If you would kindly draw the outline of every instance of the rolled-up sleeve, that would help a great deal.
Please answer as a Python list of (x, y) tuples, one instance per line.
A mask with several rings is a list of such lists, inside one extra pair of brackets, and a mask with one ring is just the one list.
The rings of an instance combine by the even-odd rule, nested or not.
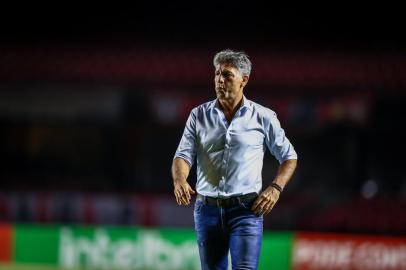
[(288, 138), (286, 137), (285, 132), (281, 126), (279, 120), (278, 120), (275, 112), (271, 111), (269, 115), (269, 119), (267, 130), (266, 143), (272, 155), (278, 160), (280, 164), (287, 160), (292, 159), (297, 159), (297, 154), (293, 146), (290, 142)]
[(191, 111), (191, 112), (186, 123), (186, 125), (181, 139), (178, 147), (175, 154), (174, 158), (179, 157), (183, 159), (187, 162), (188, 162), (191, 168), (193, 165), (196, 154), (196, 108)]

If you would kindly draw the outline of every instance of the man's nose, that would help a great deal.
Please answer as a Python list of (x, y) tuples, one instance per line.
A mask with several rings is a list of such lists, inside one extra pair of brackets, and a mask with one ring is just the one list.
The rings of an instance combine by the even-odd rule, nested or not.
[(217, 78), (217, 82), (219, 83), (223, 83), (224, 81), (224, 77), (222, 75), (218, 75)]

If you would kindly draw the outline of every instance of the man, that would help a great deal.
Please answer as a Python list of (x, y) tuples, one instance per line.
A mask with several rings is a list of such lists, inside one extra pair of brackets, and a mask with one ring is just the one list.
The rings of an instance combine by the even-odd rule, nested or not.
[[(263, 225), (263, 215), (269, 213), (277, 201), (283, 189), (290, 179), (296, 167), (297, 155), (293, 147), (287, 138), (274, 112), (245, 98), (242, 91), (248, 82), (251, 70), (251, 63), (246, 53), (225, 50), (216, 54), (214, 58), (215, 75), (214, 82), (217, 99), (203, 104), (193, 109), (187, 121), (184, 132), (173, 161), (172, 172), (176, 200), (179, 205), (190, 205), (191, 195), (196, 193), (186, 181), (196, 157), (197, 163), (197, 195), (194, 211), (195, 228), (197, 233), (199, 251), (202, 269), (227, 269), (229, 251), (233, 269), (257, 269), (262, 241)], [(262, 179), (261, 174), (264, 154), (267, 147), (281, 164), (272, 183), (262, 193)]]

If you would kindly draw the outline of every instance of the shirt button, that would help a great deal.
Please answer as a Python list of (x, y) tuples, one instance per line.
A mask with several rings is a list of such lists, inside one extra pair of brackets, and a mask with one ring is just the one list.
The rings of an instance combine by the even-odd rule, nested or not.
[(226, 160), (223, 160), (224, 165), (226, 162)]
[(228, 143), (227, 145), (226, 143), (225, 148), (227, 148), (228, 150), (229, 146)]

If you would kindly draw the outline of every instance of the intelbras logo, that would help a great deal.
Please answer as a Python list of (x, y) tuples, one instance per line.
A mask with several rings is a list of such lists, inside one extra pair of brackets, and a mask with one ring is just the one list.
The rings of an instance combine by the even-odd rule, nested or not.
[(96, 229), (93, 236), (75, 235), (74, 229), (66, 228), (61, 228), (60, 234), (59, 251), (59, 264), (62, 268), (71, 269), (82, 267), (96, 269), (154, 269), (161, 270), (200, 269), (200, 264), (197, 246), (195, 240), (184, 241), (176, 244), (162, 237), (158, 231), (138, 231), (138, 233), (134, 233), (134, 237), (128, 237), (128, 235), (122, 238), (113, 240), (106, 229)]

